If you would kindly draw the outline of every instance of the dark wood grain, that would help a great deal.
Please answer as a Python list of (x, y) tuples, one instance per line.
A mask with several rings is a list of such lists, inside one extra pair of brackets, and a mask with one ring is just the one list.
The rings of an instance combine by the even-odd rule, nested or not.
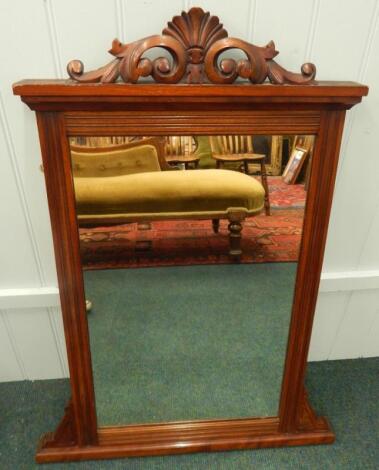
[[(356, 83), (330, 82), (309, 86), (235, 85), (231, 86), (211, 85), (84, 85), (55, 81), (24, 81), (14, 85), (14, 92), (37, 113), (51, 219), (71, 380), (72, 401), (56, 433), (42, 440), (37, 455), (38, 462), (206, 451), (290, 445), (300, 445), (333, 442), (334, 436), (326, 419), (317, 417), (308, 403), (304, 389), (304, 378), (320, 275), (345, 112), (368, 92), (367, 87)], [(297, 278), (278, 417), (241, 420), (195, 421), (97, 429), (91, 362), (81, 266), (68, 142), (69, 135), (191, 135), (196, 134), (210, 135), (218, 133), (231, 134), (313, 134), (317, 136), (313, 157)]]
[[(37, 115), (39, 133), (51, 222), (62, 312), (70, 376), (72, 399), (72, 404), (69, 408), (70, 412), (72, 432), (75, 436), (77, 445), (94, 445), (97, 441), (97, 425), (88, 328), (85, 306), (85, 301), (79, 244), (78, 231), (69, 146), (65, 131), (63, 114), (55, 113), (42, 113)], [(53, 436), (55, 445), (61, 446), (67, 443), (66, 439), (57, 442), (62, 433), (58, 432)], [(63, 432), (63, 438), (68, 435)], [(49, 441), (49, 447), (53, 444)]]
[[(359, 102), (361, 97), (367, 95), (368, 87), (359, 83), (347, 81), (318, 81), (311, 85), (300, 85), (288, 87), (274, 85), (266, 83), (252, 87), (245, 84), (236, 84), (232, 86), (220, 85), (193, 85), (189, 86), (181, 84), (167, 86), (162, 84), (147, 83), (141, 84), (79, 84), (64, 80), (34, 80), (29, 79), (16, 82), (13, 86), (14, 94), (22, 96), (24, 101), (34, 96), (39, 98), (35, 102), (51, 101), (52, 96), (62, 100), (66, 97), (74, 98), (75, 96), (83, 98), (88, 97), (93, 101), (102, 96), (108, 101), (113, 97), (156, 98), (158, 102), (169, 97), (189, 97), (193, 103), (197, 97), (207, 101), (207, 98), (222, 97), (224, 104), (228, 97), (236, 98), (263, 97), (269, 103), (272, 99), (285, 97), (302, 98), (310, 98), (314, 102), (321, 102), (348, 103), (350, 98), (358, 98), (351, 103)], [(348, 101), (343, 100), (345, 97)]]
[(208, 135), (235, 134), (239, 135), (247, 133), (249, 129), (254, 128), (254, 134), (265, 134), (269, 131), (273, 133), (284, 132), (288, 134), (298, 134), (300, 130), (310, 134), (317, 133), (320, 125), (320, 111), (308, 110), (295, 110), (291, 113), (286, 110), (274, 110), (270, 112), (266, 110), (237, 110), (231, 105), (229, 109), (227, 122), (222, 115), (225, 110), (225, 104), (222, 109), (217, 111), (207, 108), (201, 111), (187, 110), (176, 106), (169, 110), (166, 104), (165, 109), (150, 111), (148, 109), (138, 110), (131, 109), (127, 112), (109, 112), (65, 113), (66, 124), (69, 135), (125, 135), (126, 131), (132, 135), (143, 135), (144, 130), (148, 127), (150, 135), (161, 135), (162, 120), (169, 135), (201, 134)]
[(40, 450), (37, 455), (37, 462), (44, 463), (68, 460), (105, 459), (117, 457), (175, 454), (210, 451), (221, 451), (233, 449), (245, 449), (316, 444), (331, 444), (335, 438), (326, 420), (315, 415), (307, 400), (306, 394), (304, 394), (299, 405), (302, 419), (297, 431), (292, 433), (284, 433), (279, 430), (280, 421), (277, 417), (178, 422), (98, 428), (98, 446), (79, 447), (73, 446), (67, 447), (63, 450), (58, 448), (45, 448)]
[(320, 131), (317, 137), (313, 156), (304, 221), (303, 232), (298, 264), (293, 306), (282, 389), (279, 415), (281, 420), (280, 429), (284, 432), (292, 432), (296, 430), (299, 419), (299, 403), (303, 389), (306, 365), (312, 329), (313, 319), (317, 298), (331, 205), (341, 140), (345, 115), (345, 111), (324, 111), (322, 115)]
[[(267, 79), (276, 84), (305, 84), (312, 83), (316, 74), (315, 64), (307, 63), (302, 65), (300, 73), (289, 72), (273, 60), (278, 53), (272, 40), (265, 47), (259, 47), (237, 38), (230, 38), (217, 17), (194, 6), (188, 11), (174, 17), (160, 35), (154, 35), (123, 45), (118, 39), (114, 39), (109, 53), (116, 58), (104, 66), (89, 72), (84, 72), (84, 64), (79, 60), (71, 60), (67, 66), (67, 72), (72, 79), (81, 83), (111, 83), (121, 79), (126, 83), (137, 83), (140, 78), (151, 76), (153, 80), (159, 83), (173, 84), (183, 82), (201, 84), (205, 82), (228, 84), (233, 83), (238, 78), (247, 79), (253, 84), (262, 83)], [(171, 55), (171, 60), (166, 57), (158, 56), (152, 59), (146, 55), (147, 50), (153, 52), (154, 48), (164, 49)], [(231, 49), (238, 49), (244, 53), (245, 58), (238, 60), (223, 55)]]

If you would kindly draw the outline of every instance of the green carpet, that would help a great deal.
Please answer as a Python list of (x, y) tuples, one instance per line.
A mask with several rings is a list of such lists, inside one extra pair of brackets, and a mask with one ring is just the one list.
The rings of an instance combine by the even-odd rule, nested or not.
[(90, 271), (85, 273), (86, 297), (93, 301), (93, 309), (89, 315), (89, 323), (97, 409), (99, 425), (107, 425), (199, 419), (259, 416), (277, 416), (296, 269), (295, 263), (270, 263), (266, 264), (196, 266)]
[[(87, 295), (95, 304), (89, 317), (99, 418), (102, 424), (123, 422), (214, 417), (246, 416), (250, 414), (275, 414), (277, 409), (295, 265), (287, 264), (203, 266), (180, 268), (135, 269), (126, 271), (86, 272)], [(378, 469), (379, 412), (378, 398), (379, 359), (314, 363), (309, 365), (307, 385), (311, 401), (318, 412), (329, 417), (338, 438), (334, 445), (185, 455), (48, 465), (51, 469), (221, 469), (355, 469), (363, 470)], [(34, 454), (40, 434), (55, 429), (69, 396), (68, 380), (46, 381), (1, 383), (0, 388), (0, 470), (17, 470), (41, 468), (34, 464)]]
[(67, 380), (60, 380), (29, 382), (0, 383), (0, 470), (27, 470), (37, 468), (95, 470), (99, 469), (156, 470), (193, 470), (271, 469), (276, 470), (294, 469), (337, 470), (377, 470), (379, 459), (378, 443), (379, 415), (378, 399), (379, 379), (379, 358), (374, 359), (335, 361), (309, 364), (307, 386), (313, 404), (319, 413), (324, 413), (329, 417), (337, 436), (337, 440), (333, 445), (211, 453), (190, 454), (179, 456), (152, 457), (38, 466), (34, 464), (34, 455), (36, 444), (41, 433), (53, 429), (61, 417), (69, 393)]

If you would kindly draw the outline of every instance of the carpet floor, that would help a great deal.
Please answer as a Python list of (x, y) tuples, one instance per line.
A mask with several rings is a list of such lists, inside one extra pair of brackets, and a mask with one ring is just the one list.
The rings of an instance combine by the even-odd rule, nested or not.
[[(173, 220), (171, 221), (156, 221), (151, 223), (148, 230), (139, 230), (136, 223), (110, 227), (99, 227), (88, 229), (80, 228), (81, 254), (84, 269), (135, 268), (161, 266), (178, 266), (220, 264), (234, 264), (229, 255), (229, 242), (228, 221), (221, 220), (219, 234), (214, 234), (210, 220)], [(263, 214), (246, 219), (243, 225), (241, 246), (243, 251), (240, 263), (296, 262), (298, 257), (304, 213), (303, 209), (274, 210), (269, 218)]]
[(178, 267), (123, 270), (87, 271), (84, 276), (86, 295), (94, 304), (88, 317), (98, 417), (99, 425), (112, 425), (153, 422), (277, 415), (296, 271), (296, 263), (269, 263), (265, 264)]
[(30, 382), (0, 383), (0, 470), (25, 470), (38, 469), (67, 470), (71, 469), (90, 470), (104, 469), (125, 470), (230, 470), (234, 469), (291, 470), (377, 470), (379, 459), (378, 435), (379, 421), (378, 393), (379, 385), (379, 358), (365, 359), (310, 363), (308, 367), (307, 386), (312, 403), (318, 412), (328, 416), (336, 434), (336, 442), (332, 445), (210, 453), (189, 454), (180, 456), (151, 457), (48, 465), (40, 466), (34, 464), (34, 455), (37, 443), (41, 433), (54, 429), (62, 415), (64, 406), (69, 396), (68, 380), (53, 380)]

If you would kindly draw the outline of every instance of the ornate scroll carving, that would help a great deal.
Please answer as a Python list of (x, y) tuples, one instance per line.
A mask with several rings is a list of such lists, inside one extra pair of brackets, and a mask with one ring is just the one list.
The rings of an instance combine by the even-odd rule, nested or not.
[[(70, 61), (67, 68), (69, 76), (76, 81), (84, 83), (112, 83), (120, 78), (127, 83), (136, 83), (142, 77), (152, 77), (157, 83), (212, 83), (227, 84), (239, 79), (248, 79), (252, 84), (262, 83), (267, 79), (274, 84), (307, 84), (314, 80), (316, 73), (316, 66), (310, 63), (302, 64), (301, 73), (294, 73), (286, 70), (273, 60), (278, 53), (275, 49), (275, 44), (271, 41), (264, 47), (259, 47), (239, 39), (230, 38), (217, 17), (199, 8), (191, 8), (188, 12), (184, 12), (179, 16), (174, 17), (160, 35), (151, 36), (128, 44), (123, 44), (115, 38), (109, 51), (116, 59), (95, 71), (85, 72), (81, 61), (77, 60)], [(243, 52), (246, 58), (238, 60), (231, 58), (221, 58), (221, 55), (233, 48)], [(169, 56), (160, 56), (154, 59), (148, 58), (145, 54), (153, 48), (163, 48)]]

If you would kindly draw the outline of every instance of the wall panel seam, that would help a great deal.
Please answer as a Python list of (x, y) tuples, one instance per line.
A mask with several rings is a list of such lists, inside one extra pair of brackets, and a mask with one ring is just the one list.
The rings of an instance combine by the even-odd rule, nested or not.
[(125, 8), (126, 0), (115, 0), (115, 4), (116, 22), (118, 30), (118, 37), (122, 43), (126, 41), (125, 34)]
[(49, 33), (50, 43), (53, 59), (56, 78), (60, 78), (64, 77), (65, 73), (64, 67), (62, 65), (57, 29), (54, 9), (53, 5), (52, 0), (45, 0), (44, 5), (45, 5), (45, 9), (48, 31)]
[(258, 3), (259, 0), (250, 0), (249, 5), (248, 18), (247, 39), (248, 42), (253, 43), (254, 33), (255, 32), (256, 20), (257, 13)]
[(350, 306), (351, 299), (354, 293), (352, 290), (348, 295), (346, 299), (344, 301), (344, 305), (342, 309), (342, 314), (332, 341), (331, 340), (329, 350), (327, 356), (327, 360), (329, 360), (333, 353), (334, 348), (338, 337), (340, 333), (341, 329), (347, 315), (349, 304)]
[(320, 4), (320, 0), (313, 0), (312, 11), (310, 19), (309, 30), (308, 36), (306, 42), (304, 62), (310, 61), (312, 56), (315, 38), (316, 36), (316, 31), (318, 27), (319, 22)]
[[(368, 71), (369, 62), (372, 55), (372, 51), (374, 39), (376, 34), (379, 23), (379, 0), (377, 0), (375, 6), (373, 15), (369, 30), (367, 42), (366, 52), (363, 59), (361, 64), (362, 72), (359, 76), (359, 80), (363, 81)], [(373, 211), (369, 226), (367, 230), (365, 238), (363, 243), (362, 243), (356, 267), (360, 266), (362, 258), (364, 253), (374, 225), (375, 217), (379, 210), (379, 196), (375, 205), (375, 210)], [(353, 117), (354, 120), (355, 113)]]
[(357, 81), (359, 82), (364, 80), (366, 76), (368, 70), (369, 60), (371, 55), (374, 39), (378, 25), (379, 11), (379, 0), (377, 0), (374, 6), (369, 28), (368, 29), (368, 35), (366, 41), (365, 47), (360, 66), (357, 77)]
[[(379, 316), (379, 308), (377, 308), (373, 316), (372, 321), (369, 328), (368, 329), (368, 333), (367, 337), (370, 338), (371, 336), (372, 329), (374, 328)], [(369, 342), (364, 342), (364, 344), (362, 348), (362, 356), (365, 357), (370, 357), (370, 346)], [(379, 292), (377, 298), (379, 305)]]
[[(67, 364), (66, 346), (64, 332), (62, 328), (61, 323), (58, 323), (58, 318), (61, 318), (61, 312), (60, 308), (52, 307), (51, 309), (52, 313), (52, 317), (56, 328), (59, 348), (61, 354), (64, 376), (69, 377), (68, 362)], [(62, 330), (62, 334), (57, 333)]]
[(20, 352), (18, 348), (16, 340), (14, 336), (12, 328), (9, 322), (8, 316), (8, 312), (5, 310), (0, 310), (0, 319), (1, 317), (6, 332), (13, 352), (19, 368), (21, 373), (22, 379), (28, 381), (29, 377), (26, 371), (25, 365)]
[(374, 211), (373, 211), (371, 219), (366, 234), (364, 242), (362, 243), (359, 255), (357, 265), (355, 266), (359, 267), (369, 239), (374, 226), (375, 226), (375, 218), (379, 213), (379, 194), (376, 202)]
[(61, 348), (61, 346), (58, 339), (58, 330), (56, 322), (56, 316), (51, 307), (47, 307), (47, 313), (50, 327), (52, 331), (54, 341), (58, 356), (61, 370), (62, 376), (64, 376), (66, 371), (65, 370), (62, 353)]
[[(371, 17), (370, 25), (369, 27), (363, 54), (357, 74), (357, 82), (364, 82), (367, 73), (370, 60), (373, 43), (377, 27), (378, 27), (379, 9), (379, 0), (376, 0)], [(345, 157), (352, 134), (356, 115), (356, 107), (349, 111), (349, 118), (346, 123), (344, 133), (344, 137), (341, 148), (341, 159), (338, 172), (340, 173), (344, 167)], [(337, 178), (336, 185), (336, 191), (340, 180), (341, 179)]]
[(13, 174), (23, 214), (25, 220), (30, 242), (31, 242), (33, 255), (36, 265), (39, 280), (41, 284), (45, 284), (45, 277), (36, 236), (30, 214), (30, 212), (18, 162), (15, 148), (12, 137), (8, 118), (6, 114), (5, 108), (2, 96), (0, 95), (0, 119), (7, 148)]

